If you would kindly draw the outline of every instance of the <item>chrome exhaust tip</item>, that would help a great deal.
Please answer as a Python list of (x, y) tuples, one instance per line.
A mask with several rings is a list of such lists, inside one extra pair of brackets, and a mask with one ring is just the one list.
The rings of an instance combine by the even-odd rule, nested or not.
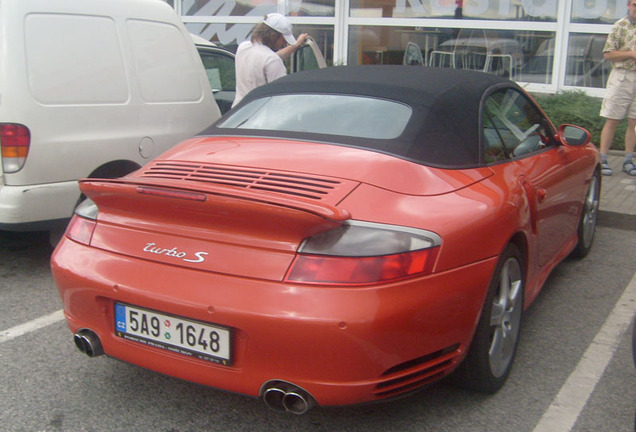
[(282, 389), (273, 387), (267, 389), (263, 394), (263, 400), (268, 407), (273, 410), (279, 412), (285, 412), (286, 409), (283, 403), (283, 400), (285, 396), (285, 391)]
[(80, 351), (85, 354), (89, 357), (96, 357), (104, 354), (104, 352), (99, 338), (96, 333), (91, 330), (87, 329), (82, 329), (76, 333), (73, 338), (75, 344)]
[(298, 415), (304, 414), (315, 405), (315, 400), (308, 392), (296, 385), (282, 381), (271, 381), (264, 386), (265, 390), (262, 392), (264, 403), (271, 409), (278, 412), (289, 412)]
[(307, 393), (301, 390), (300, 392), (296, 391), (292, 391), (285, 394), (283, 398), (283, 405), (286, 411), (299, 415), (305, 414), (309, 410), (313, 404), (311, 401), (312, 399)]

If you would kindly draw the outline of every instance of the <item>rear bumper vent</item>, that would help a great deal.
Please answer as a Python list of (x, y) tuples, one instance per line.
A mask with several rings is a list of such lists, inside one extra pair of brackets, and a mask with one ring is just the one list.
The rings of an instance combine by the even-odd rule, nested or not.
[(460, 354), (459, 343), (439, 351), (411, 360), (395, 366), (389, 369), (383, 373), (384, 380), (378, 383), (374, 392), (375, 395), (381, 398), (393, 397), (416, 389), (427, 384), (433, 383), (446, 375), (455, 366)]
[(252, 190), (278, 193), (316, 200), (323, 200), (328, 196), (335, 195), (343, 195), (343, 186), (347, 185), (346, 192), (350, 191), (355, 183), (337, 179), (311, 175), (278, 171), (246, 168), (221, 165), (209, 165), (181, 162), (163, 162), (159, 161), (146, 166), (141, 174), (141, 178), (166, 179), (205, 183), (243, 188)]

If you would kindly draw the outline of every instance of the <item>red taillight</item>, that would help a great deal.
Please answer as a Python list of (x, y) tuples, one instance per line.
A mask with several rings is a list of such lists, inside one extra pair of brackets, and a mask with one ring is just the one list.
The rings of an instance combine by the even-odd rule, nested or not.
[(71, 220), (67, 228), (66, 232), (66, 236), (70, 239), (79, 243), (86, 245), (90, 245), (93, 233), (96, 226), (96, 220), (91, 220), (75, 215)]
[(313, 284), (340, 285), (357, 285), (378, 283), (405, 278), (411, 276), (429, 274), (432, 270), (439, 247), (383, 256), (361, 257), (347, 257), (316, 255), (307, 255), (299, 254), (294, 261), (286, 277), (286, 281)]
[(0, 124), (0, 145), (3, 167), (3, 172), (10, 173), (19, 171), (23, 166), (28, 154), (30, 145), (30, 130), (25, 126), (17, 124)]

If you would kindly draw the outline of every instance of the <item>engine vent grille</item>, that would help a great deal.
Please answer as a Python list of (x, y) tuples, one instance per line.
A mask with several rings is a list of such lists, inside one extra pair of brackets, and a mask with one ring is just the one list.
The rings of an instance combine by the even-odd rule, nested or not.
[(166, 179), (179, 180), (237, 187), (241, 188), (286, 194), (314, 200), (322, 200), (343, 186), (344, 182), (338, 179), (329, 178), (304, 174), (277, 171), (220, 165), (208, 165), (183, 162), (157, 162), (147, 166), (140, 176), (144, 178)]
[(384, 379), (378, 383), (374, 392), (375, 395), (382, 398), (391, 397), (408, 392), (436, 381), (447, 375), (457, 362), (460, 355), (459, 344), (455, 344), (444, 349), (416, 359), (411, 360), (395, 366), (384, 372), (383, 377)]

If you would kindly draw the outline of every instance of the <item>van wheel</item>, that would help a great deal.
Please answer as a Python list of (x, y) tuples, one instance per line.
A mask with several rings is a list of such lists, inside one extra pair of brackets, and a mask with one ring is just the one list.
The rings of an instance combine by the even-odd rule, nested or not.
[(509, 244), (501, 255), (498, 262), (489, 287), (474, 337), (466, 357), (455, 373), (454, 381), (458, 386), (472, 390), (492, 394), (499, 390), (504, 384), (511, 370), (516, 351), (522, 318), (525, 278), (523, 259), (518, 247), (513, 244)]

